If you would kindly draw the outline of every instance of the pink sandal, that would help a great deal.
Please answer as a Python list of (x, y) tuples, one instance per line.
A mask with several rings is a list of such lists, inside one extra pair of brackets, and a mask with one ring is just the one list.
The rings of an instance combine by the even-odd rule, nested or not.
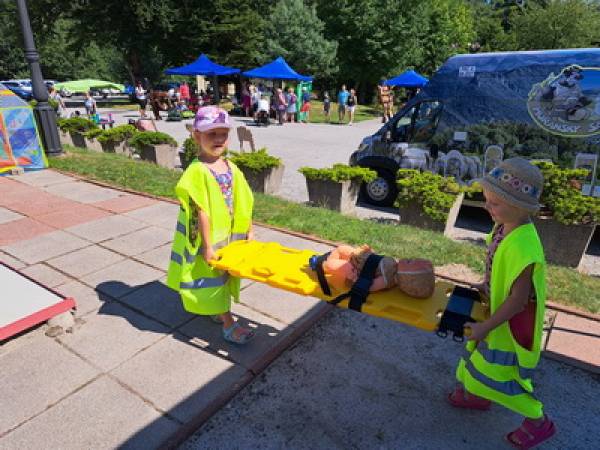
[(546, 416), (544, 416), (544, 422), (538, 426), (530, 419), (525, 419), (519, 428), (509, 433), (505, 437), (506, 441), (514, 447), (521, 450), (528, 450), (551, 438), (556, 432), (556, 425)]
[(457, 386), (454, 391), (449, 394), (447, 398), (449, 403), (453, 406), (457, 408), (461, 408), (479, 410), (485, 411), (490, 409), (491, 405), (491, 401), (482, 398), (466, 392), (463, 386)]

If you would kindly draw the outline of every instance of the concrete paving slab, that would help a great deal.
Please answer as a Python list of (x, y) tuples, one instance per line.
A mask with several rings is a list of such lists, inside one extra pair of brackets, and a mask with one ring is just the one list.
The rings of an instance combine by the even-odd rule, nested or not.
[(32, 171), (13, 177), (15, 180), (28, 185), (36, 187), (43, 187), (61, 183), (71, 182), (75, 179), (66, 175), (47, 169), (48, 170), (36, 171)]
[(39, 191), (35, 188), (21, 183), (9, 181), (0, 185), (0, 206), (6, 207), (15, 204), (20, 204), (34, 198)]
[(110, 213), (101, 209), (78, 203), (66, 209), (63, 209), (42, 215), (36, 215), (35, 217), (38, 221), (59, 229), (66, 228), (99, 219), (110, 215)]
[(130, 256), (140, 254), (154, 249), (172, 241), (173, 237), (173, 231), (151, 225), (150, 227), (141, 229), (113, 239), (103, 242), (102, 246), (113, 250), (119, 253)]
[[(0, 410), (0, 436), (21, 423), (42, 412), (50, 406), (77, 389), (97, 375), (98, 371), (52, 339), (38, 333), (35, 337), (22, 346), (13, 346), (12, 350), (0, 355), (0, 396), (2, 403)], [(34, 447), (8, 447), (4, 436), (0, 441), (0, 448), (36, 448)]]
[(127, 295), (121, 297), (119, 301), (126, 304), (135, 310), (143, 312), (146, 315), (171, 328), (176, 328), (193, 319), (198, 316), (189, 313), (184, 310), (179, 294), (165, 285), (164, 279), (149, 283)]
[(160, 202), (157, 204), (125, 213), (125, 216), (130, 218), (173, 231), (175, 230), (175, 227), (180, 208), (178, 204), (173, 204), (165, 202)]
[(76, 305), (76, 317), (82, 317), (96, 311), (105, 303), (111, 301), (106, 298), (101, 298), (101, 294), (97, 292), (93, 289), (77, 281), (71, 281), (56, 287), (56, 290), (64, 296), (74, 298)]
[(13, 202), (7, 206), (12, 210), (18, 212), (24, 215), (32, 217), (60, 211), (66, 211), (79, 205), (80, 203), (58, 196), (52, 195), (38, 189), (32, 188), (33, 190), (24, 192), (19, 198), (15, 198)]
[(135, 195), (120, 193), (119, 197), (94, 203), (91, 205), (115, 213), (122, 213), (130, 211), (155, 204), (157, 201), (151, 198), (139, 195)]
[(57, 271), (43, 263), (38, 263), (21, 270), (21, 272), (48, 287), (55, 287), (70, 281), (70, 278), (60, 272)]
[(161, 442), (177, 430), (179, 424), (163, 415), (142, 399), (119, 384), (108, 376), (104, 376), (65, 399), (55, 406), (2, 438), (1, 447), (8, 449), (53, 449), (70, 450), (93, 449), (130, 449), (148, 450), (158, 448)]
[(13, 211), (2, 207), (0, 207), (0, 224), (2, 224), (10, 222), (15, 220), (24, 218), (24, 216)]
[(117, 198), (119, 195), (120, 191), (99, 186), (81, 181), (70, 181), (72, 182), (52, 185), (44, 188), (46, 191), (55, 195), (69, 199), (73, 201), (84, 203), (92, 203)]
[[(184, 336), (178, 334), (166, 338), (136, 356), (111, 372), (117, 378), (170, 415), (182, 422), (186, 422), (205, 408), (220, 395), (234, 389), (237, 383), (244, 380), (247, 372), (244, 368), (203, 350), (187, 340)], [(155, 374), (162, 374), (158, 378)]]
[(114, 264), (124, 259), (123, 256), (106, 249), (97, 245), (90, 245), (90, 246), (77, 250), (56, 258), (49, 259), (46, 263), (76, 278), (92, 273)]
[(145, 224), (121, 215), (114, 215), (105, 218), (68, 228), (65, 231), (92, 242), (96, 243), (120, 236), (145, 227)]
[(591, 320), (565, 313), (559, 312), (552, 327), (546, 348), (547, 353), (560, 361), (570, 362), (596, 373), (600, 374), (600, 321)]
[[(173, 244), (169, 243), (150, 251), (136, 255), (135, 258), (136, 259), (161, 270), (167, 270), (169, 264), (171, 252), (172, 245)], [(171, 232), (171, 240), (173, 236), (173, 232)]]
[(293, 325), (307, 315), (309, 311), (324, 304), (321, 300), (311, 297), (304, 296), (277, 289), (261, 283), (256, 283), (246, 288), (241, 295), (241, 302), (251, 308), (288, 325)]
[(26, 267), (26, 264), (19, 260), (3, 252), (0, 252), (0, 261), (3, 262), (7, 263), (9, 265), (13, 268), (18, 270), (23, 268)]
[(85, 323), (72, 334), (61, 335), (58, 339), (65, 345), (104, 371), (109, 371), (121, 364), (143, 349), (153, 344), (163, 337), (169, 330), (164, 326), (135, 312), (128, 308), (115, 302), (104, 303), (97, 314), (88, 316), (84, 319)]
[(80, 281), (102, 293), (110, 296), (114, 298), (119, 298), (147, 283), (160, 279), (165, 273), (140, 263), (130, 260), (124, 260), (106, 268), (88, 275), (81, 277)]
[(56, 229), (28, 217), (24, 218), (0, 224), (0, 246), (7, 246), (45, 234), (50, 233)]
[[(282, 449), (445, 449), (452, 450), (505, 449), (504, 435), (518, 426), (523, 418), (496, 405), (487, 413), (454, 409), (444, 400), (454, 384), (454, 370), (464, 346), (428, 333), (351, 311), (335, 310), (323, 319), (240, 393), (180, 448), (185, 450), (241, 448)], [(536, 372), (536, 394), (546, 405), (546, 411), (556, 421), (559, 432), (543, 449), (591, 449), (597, 447), (597, 431), (600, 427), (600, 406), (598, 402), (598, 378), (591, 374), (543, 358)]]
[(264, 365), (264, 359), (273, 348), (292, 332), (291, 328), (280, 322), (268, 317), (241, 304), (234, 304), (232, 306), (232, 312), (242, 326), (252, 329), (256, 334), (253, 340), (242, 346), (230, 343), (224, 340), (222, 336), (222, 326), (212, 322), (209, 317), (200, 316), (179, 328), (180, 332), (190, 338), (194, 344), (230, 359), (250, 370), (256, 370)]
[(89, 245), (89, 242), (60, 230), (44, 234), (43, 239), (35, 238), (21, 241), (8, 245), (0, 247), (1, 250), (29, 264), (33, 264), (65, 254)]

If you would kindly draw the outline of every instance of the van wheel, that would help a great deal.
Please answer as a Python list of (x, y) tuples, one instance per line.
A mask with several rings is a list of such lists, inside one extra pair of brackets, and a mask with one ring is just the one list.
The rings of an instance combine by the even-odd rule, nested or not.
[(373, 169), (377, 171), (377, 178), (369, 183), (363, 183), (361, 187), (361, 198), (368, 203), (377, 206), (392, 206), (397, 196), (398, 191), (395, 182), (395, 177), (390, 171), (383, 169)]

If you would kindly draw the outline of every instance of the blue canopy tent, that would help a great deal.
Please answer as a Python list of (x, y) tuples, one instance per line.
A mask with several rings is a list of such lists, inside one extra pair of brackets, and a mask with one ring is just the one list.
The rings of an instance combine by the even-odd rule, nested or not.
[(427, 78), (419, 74), (413, 70), (408, 70), (403, 73), (384, 82), (384, 85), (389, 86), (394, 86), (412, 88), (421, 88), (425, 86), (428, 82)]
[(220, 65), (213, 62), (204, 54), (201, 54), (200, 57), (190, 64), (179, 67), (167, 69), (164, 73), (170, 75), (180, 75), (195, 76), (197, 75), (213, 77), (215, 86), (215, 100), (218, 105), (219, 99), (219, 95), (218, 82), (216, 77), (226, 75), (232, 75), (240, 72), (240, 69)]
[(287, 63), (283, 57), (279, 57), (267, 64), (242, 73), (242, 75), (251, 78), (259, 78), (270, 79), (287, 80), (312, 81), (313, 77), (301, 75), (294, 71)]

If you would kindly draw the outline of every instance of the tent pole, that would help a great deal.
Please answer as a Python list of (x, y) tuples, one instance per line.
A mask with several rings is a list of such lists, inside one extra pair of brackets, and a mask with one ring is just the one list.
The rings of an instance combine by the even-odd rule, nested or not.
[(219, 86), (218, 77), (219, 76), (215, 75), (211, 78), (213, 79), (213, 84), (214, 100), (217, 107), (220, 103), (220, 97)]

